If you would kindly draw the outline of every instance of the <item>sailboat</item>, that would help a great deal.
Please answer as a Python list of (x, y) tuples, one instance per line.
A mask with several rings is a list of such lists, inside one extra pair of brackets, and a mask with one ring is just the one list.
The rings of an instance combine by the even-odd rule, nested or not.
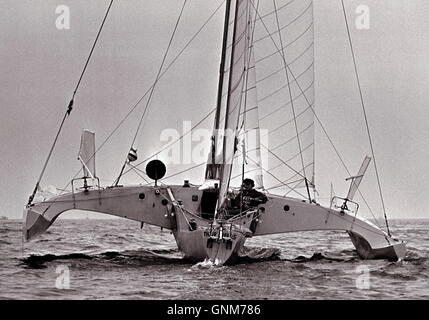
[[(319, 230), (347, 232), (361, 259), (402, 259), (406, 253), (405, 243), (394, 238), (391, 234), (358, 214), (359, 204), (353, 200), (363, 178), (375, 155), (366, 156), (356, 175), (347, 177), (350, 187), (345, 197), (331, 196), (329, 207), (322, 205), (316, 199), (314, 136), (314, 123), (317, 118), (314, 101), (313, 6), (312, 0), (288, 1), (276, 0), (272, 2), (252, 0), (226, 0), (220, 66), (214, 122), (203, 183), (196, 185), (185, 179), (183, 184), (168, 185), (162, 182), (168, 168), (157, 156), (139, 164), (146, 163), (145, 174), (154, 181), (148, 184), (134, 185), (120, 185), (122, 175), (136, 167), (137, 151), (133, 142), (119, 176), (111, 186), (101, 186), (95, 170), (95, 133), (88, 130), (82, 132), (79, 160), (82, 165), (83, 177), (71, 180), (72, 191), (46, 197), (37, 197), (40, 192), (40, 177), (24, 211), (24, 239), (29, 240), (44, 233), (62, 213), (71, 210), (83, 210), (108, 214), (160, 227), (171, 231), (184, 258), (196, 261), (209, 260), (217, 264), (228, 264), (236, 262), (248, 238), (282, 233)], [(242, 200), (238, 208), (231, 209), (231, 200), (243, 191), (239, 187), (245, 178), (253, 180), (256, 189), (267, 196), (267, 202), (245, 207)], [(72, 98), (63, 121), (70, 115), (73, 102)]]

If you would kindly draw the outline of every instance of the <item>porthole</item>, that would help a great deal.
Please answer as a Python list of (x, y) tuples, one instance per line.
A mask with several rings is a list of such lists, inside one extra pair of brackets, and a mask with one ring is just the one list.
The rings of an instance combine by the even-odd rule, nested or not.
[(139, 195), (139, 199), (142, 200), (145, 198), (145, 194), (144, 193), (140, 193)]
[(285, 213), (286, 212), (290, 210), (290, 209), (289, 205), (285, 205), (284, 208)]

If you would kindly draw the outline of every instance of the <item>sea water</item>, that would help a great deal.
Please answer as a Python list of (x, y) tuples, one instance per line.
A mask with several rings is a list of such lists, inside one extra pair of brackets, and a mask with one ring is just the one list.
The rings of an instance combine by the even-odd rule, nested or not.
[(0, 299), (213, 299), (273, 299), (429, 299), (429, 220), (390, 220), (392, 235), (407, 242), (407, 255), (402, 261), (372, 260), (363, 261), (358, 257), (350, 240), (345, 232), (304, 232), (265, 236), (248, 239), (242, 257), (236, 265), (221, 266), (205, 261), (197, 263), (184, 260), (178, 250), (173, 236), (169, 231), (146, 225), (141, 229), (139, 223), (123, 219), (101, 220), (57, 220), (46, 233), (27, 243), (22, 242), (22, 222), (17, 220), (0, 220)]

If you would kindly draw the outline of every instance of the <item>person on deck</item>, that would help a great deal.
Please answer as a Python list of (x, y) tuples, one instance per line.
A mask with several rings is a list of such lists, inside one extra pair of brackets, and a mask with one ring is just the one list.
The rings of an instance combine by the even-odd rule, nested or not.
[(237, 197), (231, 201), (232, 207), (240, 209), (242, 200), (242, 210), (244, 211), (249, 209), (256, 208), (259, 204), (263, 204), (267, 202), (267, 198), (266, 195), (254, 189), (254, 181), (248, 178), (243, 180), (243, 182), (241, 190)]

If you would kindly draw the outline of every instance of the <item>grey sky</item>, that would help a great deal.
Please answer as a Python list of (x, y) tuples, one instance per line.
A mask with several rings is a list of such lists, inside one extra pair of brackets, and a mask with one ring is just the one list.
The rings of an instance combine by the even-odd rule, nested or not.
[[(105, 0), (82, 1), (36, 0), (1, 0), (0, 25), (0, 125), (1, 215), (17, 218), (22, 217), (22, 208), (33, 188), (109, 2)], [(390, 217), (425, 217), (429, 203), (427, 192), (429, 148), (429, 116), (427, 112), (429, 69), (429, 20), (429, 2), (422, 0), (345, 0), (372, 134), (387, 209)], [(96, 140), (99, 145), (145, 91), (153, 80), (182, 2), (177, 0), (130, 1), (115, 1), (75, 102), (75, 108), (67, 122), (42, 184), (63, 188), (80, 167), (77, 158), (81, 128), (96, 130)], [(315, 31), (316, 106), (318, 114), (353, 174), (369, 150), (344, 22), (340, 0), (314, 0)], [(215, 105), (223, 12), (223, 8), (159, 84), (146, 125), (139, 139), (141, 147), (147, 155), (159, 148), (159, 132), (163, 127), (180, 128), (184, 119), (196, 123)], [(141, 106), (97, 156), (97, 172), (104, 183), (109, 184), (115, 179), (124, 160), (142, 110)], [(327, 197), (331, 181), (337, 194), (343, 195), (347, 192), (346, 174), (320, 130), (316, 128), (316, 180), (321, 197)], [(222, 1), (200, 1), (190, 0), (171, 51), (173, 57)], [(362, 3), (370, 8), (370, 30), (354, 29), (355, 8)], [(374, 210), (379, 216), (380, 208), (372, 166), (363, 182)], [(68, 5), (71, 11), (71, 30), (56, 30), (57, 5)], [(201, 183), (203, 170), (196, 170), (190, 179)], [(140, 182), (134, 175), (123, 182)], [(212, 126), (211, 117), (205, 124), (206, 129)], [(176, 182), (186, 178), (181, 175)], [(169, 167), (171, 173), (177, 170)]]

